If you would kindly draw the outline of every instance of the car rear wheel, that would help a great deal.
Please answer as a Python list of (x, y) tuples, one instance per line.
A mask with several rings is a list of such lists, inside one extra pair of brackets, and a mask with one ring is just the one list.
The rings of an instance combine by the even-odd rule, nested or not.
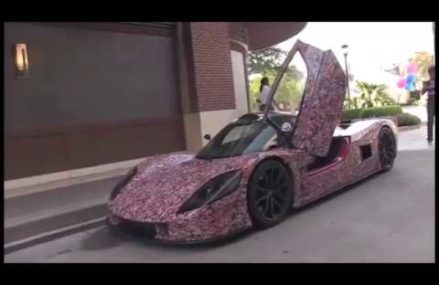
[(382, 168), (382, 170), (386, 172), (390, 170), (393, 166), (397, 151), (396, 146), (396, 139), (394, 134), (392, 130), (387, 127), (383, 127), (380, 131), (378, 137), (378, 148), (380, 161)]
[(250, 178), (247, 195), (248, 208), (250, 216), (254, 225), (259, 228), (265, 228), (273, 226), (281, 222), (286, 216), (292, 204), (292, 180), (286, 168), (278, 161), (270, 159), (263, 162), (257, 167)]

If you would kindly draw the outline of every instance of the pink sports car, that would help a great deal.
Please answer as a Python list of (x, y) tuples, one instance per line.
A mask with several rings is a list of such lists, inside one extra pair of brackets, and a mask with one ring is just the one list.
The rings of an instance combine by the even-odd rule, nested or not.
[[(346, 91), (347, 78), (332, 51), (324, 51), (302, 42), (298, 41), (287, 56), (270, 90), (264, 112), (244, 115), (226, 126), (197, 153), (180, 152), (149, 157), (129, 173), (113, 190), (108, 205), (108, 223), (111, 228), (151, 239), (178, 243), (203, 242), (221, 239), (252, 227), (261, 228), (271, 227), (281, 222), (289, 212), (289, 208), (298, 208), (377, 172), (391, 170), (397, 154), (396, 125), (392, 119), (373, 119), (350, 122), (341, 122), (342, 107)], [(295, 112), (278, 109), (277, 94), (293, 59), (299, 55), (303, 60), (307, 75), (304, 85), (304, 90)]]

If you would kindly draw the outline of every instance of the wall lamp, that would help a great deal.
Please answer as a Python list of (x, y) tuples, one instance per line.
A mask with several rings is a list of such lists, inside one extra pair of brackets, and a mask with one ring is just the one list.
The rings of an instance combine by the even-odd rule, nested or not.
[(29, 65), (27, 49), (26, 44), (22, 43), (19, 43), (15, 45), (15, 61), (17, 76), (19, 78), (23, 78), (27, 76), (29, 71)]

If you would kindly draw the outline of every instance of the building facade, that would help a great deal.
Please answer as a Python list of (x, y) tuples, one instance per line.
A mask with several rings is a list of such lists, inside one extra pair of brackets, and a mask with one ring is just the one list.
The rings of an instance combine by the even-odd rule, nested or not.
[(215, 135), (217, 131), (236, 117), (249, 111), (248, 88), (245, 58), (249, 50), (262, 48), (275, 44), (295, 35), (304, 27), (305, 23), (187, 22), (145, 23), (15, 23), (5, 23), (4, 54), (5, 150), (5, 180), (9, 180), (135, 159), (155, 154), (184, 150), (195, 151), (204, 145), (203, 138), (205, 134)]

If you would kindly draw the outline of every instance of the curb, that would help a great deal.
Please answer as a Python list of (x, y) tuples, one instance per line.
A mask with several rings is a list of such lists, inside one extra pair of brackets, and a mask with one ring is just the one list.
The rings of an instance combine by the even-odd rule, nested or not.
[(416, 129), (420, 128), (422, 126), (426, 124), (421, 124), (423, 123), (413, 126), (404, 126), (398, 127), (398, 131), (402, 132), (405, 131)]
[(5, 250), (13, 251), (44, 242), (79, 231), (83, 231), (85, 226), (89, 227), (101, 219), (105, 219), (106, 213), (107, 211), (106, 204), (100, 204), (85, 208), (45, 218), (27, 223), (25, 223), (4, 229), (4, 236)]
[(66, 236), (76, 233), (95, 228), (99, 227), (105, 224), (105, 217), (101, 217), (93, 220), (71, 226), (66, 227), (56, 230), (45, 233), (28, 238), (9, 243), (4, 245), (4, 255), (23, 249), (43, 243), (47, 242)]

